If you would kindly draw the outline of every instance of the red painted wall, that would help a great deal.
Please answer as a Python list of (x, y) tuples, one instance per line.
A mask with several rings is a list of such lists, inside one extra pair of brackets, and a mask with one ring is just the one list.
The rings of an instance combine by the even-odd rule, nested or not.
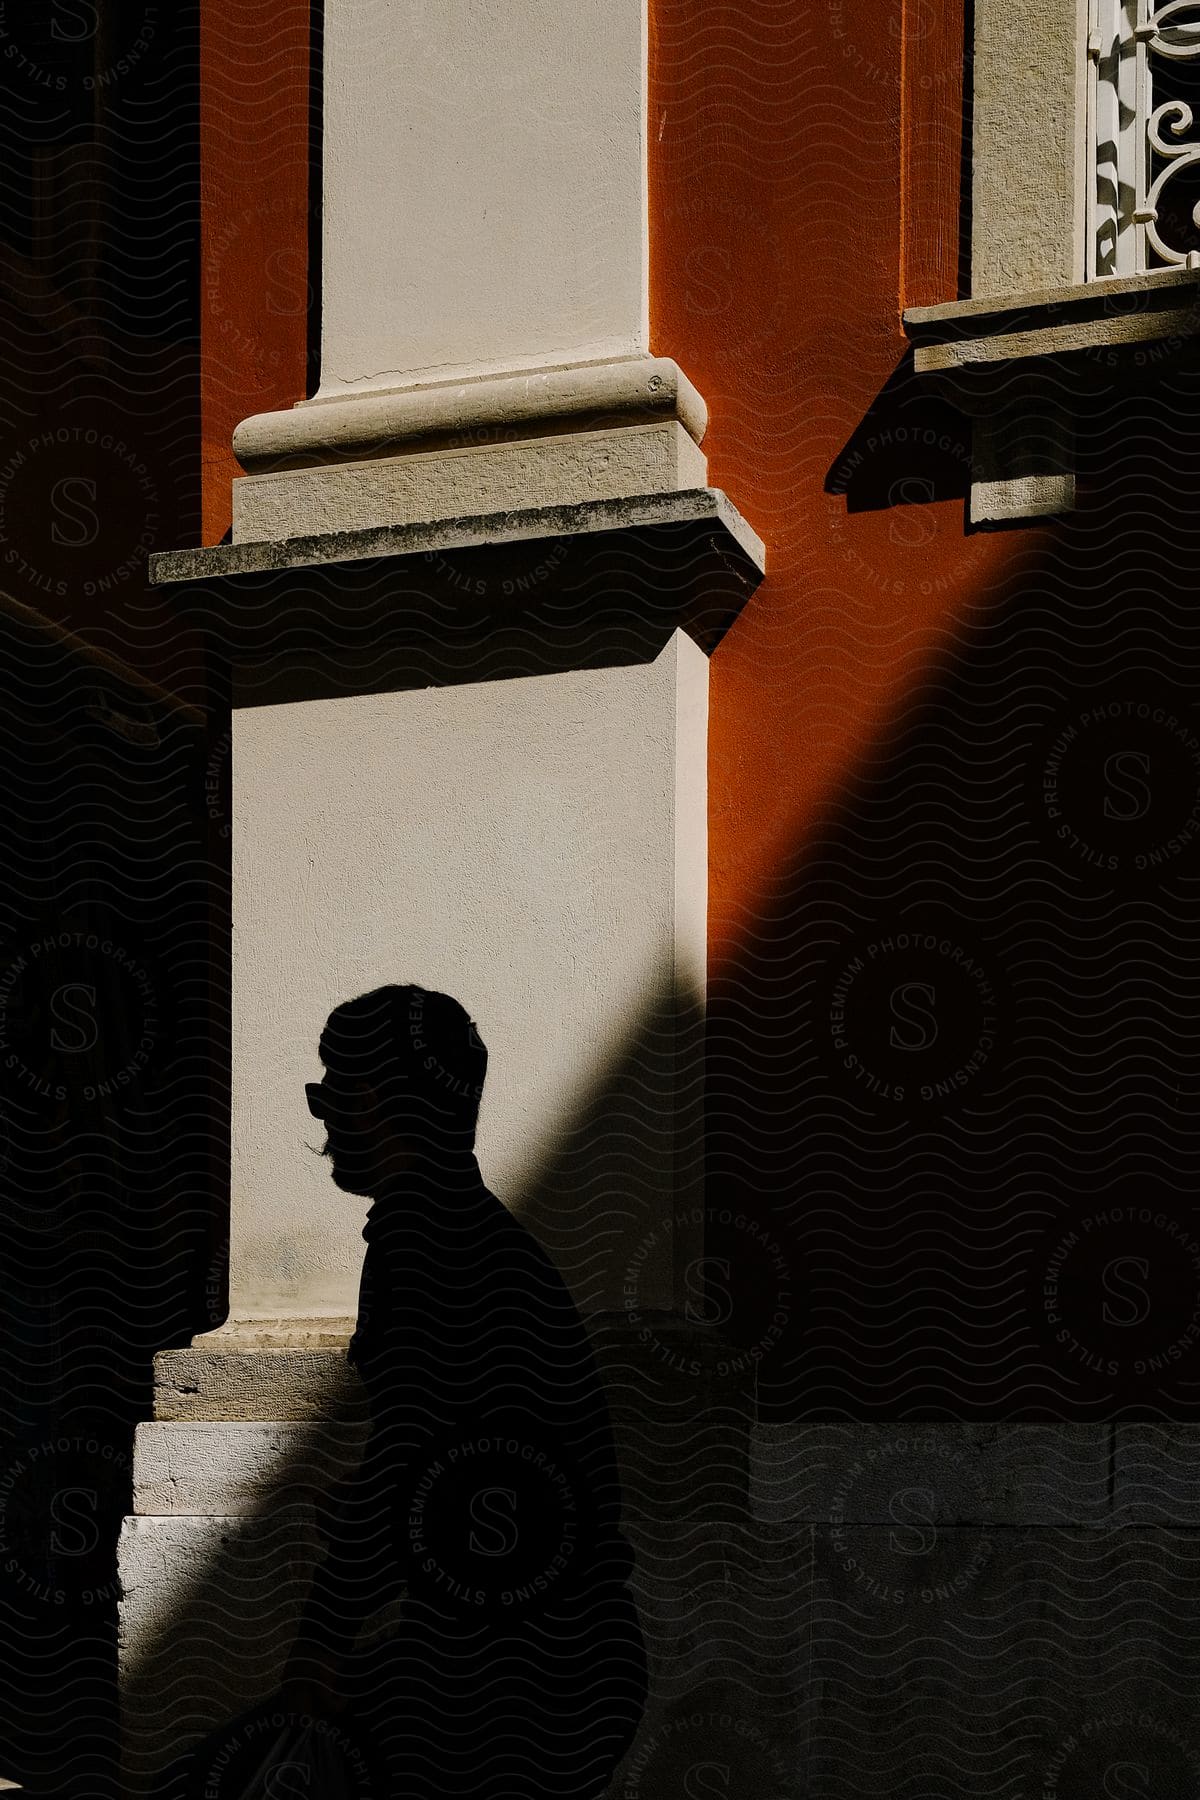
[[(677, 358), (708, 400), (710, 480), (728, 491), (769, 544), (770, 576), (714, 659), (712, 731), (712, 932), (717, 953), (779, 854), (794, 847), (962, 604), (1020, 552), (1020, 536), (964, 537), (961, 498), (850, 513), (845, 496), (825, 492), (827, 476), (905, 353), (901, 305), (953, 297), (957, 282), (963, 38), (958, 7), (912, 0), (653, 0), (651, 69), (652, 349)], [(204, 542), (217, 541), (229, 526), (233, 428), (252, 411), (289, 405), (305, 395), (309, 14), (308, 0), (214, 0), (205, 10), (202, 129)], [(909, 472), (885, 421), (851, 452), (886, 483), (938, 484), (918, 456)], [(934, 459), (965, 472), (970, 439), (959, 421)]]
[[(971, 452), (968, 422), (911, 370), (902, 306), (951, 298), (958, 291), (962, 51), (958, 8), (937, 0), (651, 0), (652, 348), (678, 358), (710, 404), (709, 469), (767, 541), (771, 572), (714, 656), (711, 737), (711, 964), (706, 1134), (709, 1256), (731, 1272), (726, 1334), (754, 1363), (761, 1418), (1162, 1418), (1196, 1407), (1190, 1338), (1198, 1289), (1174, 1237), (1095, 1214), (1109, 1199), (1152, 1198), (1173, 1231), (1193, 1234), (1199, 1061), (1177, 1018), (1193, 1001), (1200, 863), (1200, 629), (1193, 595), (1200, 454), (1191, 429), (1200, 377), (1171, 344), (1085, 359), (1077, 511), (1044, 528), (969, 534), (964, 521)], [(206, 75), (206, 192), (211, 212), (250, 212), (222, 261), (204, 335), (209, 537), (228, 519), (229, 435), (240, 416), (304, 393), (300, 271), (279, 260), (303, 241), (305, 151), (303, 7), (219, 0)], [(1096, 1346), (1105, 1268), (1127, 1253), (1153, 1269), (1152, 1323), (1111, 1370)], [(1068, 1324), (1046, 1310), (1047, 1276), (1068, 1233), (1093, 1246), (1061, 1288)], [(1132, 802), (1125, 770), (1147, 775)]]
[[(719, 960), (780, 856), (794, 851), (959, 613), (1020, 553), (1025, 533), (966, 537), (961, 497), (897, 506), (887, 499), (953, 485), (955, 467), (965, 477), (970, 436), (951, 414), (946, 448), (923, 441), (930, 424), (884, 418), (851, 450), (860, 484), (878, 468), (878, 507), (851, 513), (845, 497), (824, 491), (853, 435), (906, 353), (901, 307), (956, 297), (962, 90), (962, 24), (958, 8), (920, 0), (652, 0), (652, 349), (679, 361), (708, 400), (712, 419), (705, 442), (712, 484), (726, 489), (769, 545), (769, 576), (713, 659), (711, 748), (711, 932)], [(897, 432), (921, 433), (909, 461)]]
[(305, 397), (308, 294), (307, 241), (309, 136), (309, 0), (207, 0), (201, 12), (202, 333), (203, 543), (218, 542), (231, 525), (231, 482), (240, 471), (230, 450), (236, 424), (253, 412), (287, 406)]

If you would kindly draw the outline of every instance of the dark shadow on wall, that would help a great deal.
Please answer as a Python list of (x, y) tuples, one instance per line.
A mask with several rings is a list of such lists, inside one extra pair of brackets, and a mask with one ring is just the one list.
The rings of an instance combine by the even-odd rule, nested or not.
[[(1196, 376), (1174, 373), (1170, 388), (1094, 420), (1076, 515), (1059, 523), (1006, 588), (967, 596), (945, 643), (776, 878), (777, 896), (710, 991), (707, 1232), (702, 1270), (682, 1266), (684, 1326), (654, 1317), (625, 1337), (609, 1387), (640, 1443), (641, 1471), (629, 1483), (647, 1513), (637, 1546), (659, 1614), (661, 1692), (676, 1696), (754, 1635), (752, 1599), (731, 1599), (727, 1577), (743, 1489), (749, 1369), (766, 1422), (806, 1419), (1189, 1418), (1194, 1408), (1200, 1254), (1195, 1206), (1195, 958), (1200, 755), (1195, 696), (1194, 514), (1181, 504), (1200, 472), (1186, 423)], [(650, 996), (643, 1023), (522, 1197), (528, 1216), (562, 1257), (576, 1230), (571, 1190), (579, 1147), (602, 1108), (628, 1093), (641, 1033), (658, 1031), (664, 996)], [(697, 1575), (689, 1517), (676, 1515), (697, 1467), (726, 1467), (729, 1480), (703, 1499), (717, 1510), (716, 1555), (738, 1630), (701, 1632), (687, 1586)], [(171, 1604), (171, 1657), (219, 1595), (234, 1592), (236, 1547), (218, 1542)], [(734, 1352), (695, 1375), (686, 1327), (717, 1329)], [(166, 1637), (151, 1635), (148, 1680), (166, 1657)], [(304, 1483), (305, 1443), (280, 1481)], [(211, 1324), (197, 1294), (192, 1326)]]
[(845, 497), (847, 513), (918, 506), (937, 501), (966, 499), (970, 491), (971, 457), (969, 425), (963, 416), (914, 372), (912, 350), (906, 353), (827, 472), (824, 492)]
[[(365, 1432), (363, 1395), (341, 1349), (315, 1348), (289, 1357), (295, 1389), (274, 1383), (255, 1403), (253, 1351), (248, 1374), (230, 1354), (228, 1376), (203, 1345), (160, 1362), (158, 1415), (167, 1434), (212, 1431), (218, 1438), (208, 1459), (149, 1443), (140, 1470), (142, 1515), (125, 1524), (125, 1698), (128, 1782), (156, 1800), (178, 1800), (232, 1781), (231, 1767), (248, 1748), (246, 1708), (276, 1692), (296, 1639), (319, 1546), (314, 1507), (357, 1467)], [(588, 1318), (613, 1424), (623, 1490), (622, 1530), (636, 1551), (632, 1581), (651, 1664), (651, 1705), (631, 1755), (657, 1755), (673, 1718), (690, 1716), (702, 1691), (733, 1733), (736, 1721), (753, 1746), (767, 1727), (783, 1738), (796, 1672), (781, 1680), (778, 1626), (757, 1618), (754, 1584), (731, 1586), (732, 1569), (757, 1564), (748, 1512), (752, 1373), (708, 1315), (721, 1312), (727, 1283), (697, 1255), (679, 1274), (692, 1277), (690, 1306), (674, 1316), (644, 1305)], [(694, 1014), (694, 996), (648, 995), (645, 1016), (595, 1076), (595, 1085), (541, 1170), (531, 1172), (514, 1209), (558, 1232), (566, 1274), (595, 1282), (586, 1252), (621, 1196), (595, 1185), (597, 1132), (638, 1137), (644, 1184), (661, 1189), (663, 1151), (645, 1094), (648, 1064), (659, 1063), (666, 1024)], [(328, 1736), (355, 1795), (380, 1792), (363, 1773), (379, 1748), (359, 1723), (334, 1717)], [(261, 1483), (246, 1485), (248, 1444), (235, 1442), (237, 1432), (266, 1433), (275, 1448)], [(381, 1585), (366, 1639), (395, 1629), (399, 1618)], [(235, 1484), (219, 1518), (196, 1516), (215, 1503), (222, 1473)], [(286, 1727), (297, 1724), (296, 1702), (285, 1697), (273, 1709)], [(569, 1183), (590, 1172), (594, 1182), (582, 1208)], [(604, 1725), (603, 1696), (593, 1682), (595, 1732)], [(624, 1167), (638, 1177), (637, 1156), (624, 1145)], [(271, 1411), (274, 1424), (253, 1424), (256, 1410)]]
[[(1174, 350), (1162, 377), (1151, 363), (1094, 393), (1081, 434), (1080, 502), (1002, 587), (965, 595), (938, 652), (772, 881), (773, 901), (712, 984), (708, 1104), (710, 1203), (749, 1213), (788, 1240), (806, 1277), (806, 1305), (759, 1369), (759, 1401), (768, 1419), (1191, 1419), (1200, 1406), (1200, 1218), (1195, 1201), (1200, 1135), (1196, 941), (1200, 933), (1200, 638), (1194, 601), (1200, 447), (1192, 424), (1200, 374)], [(770, 1313), (748, 1283), (741, 1301), (765, 1332)], [(737, 1270), (737, 1232), (714, 1238)]]
[(213, 751), (205, 715), (11, 601), (0, 601), (3, 707), (0, 791), (8, 863), (0, 938), (0, 1175), (4, 1196), (7, 1327), (3, 1351), (4, 1441), (0, 1467), (0, 1585), (7, 1619), (3, 1702), (8, 1775), (24, 1775), (37, 1793), (103, 1792), (114, 1729), (115, 1534), (129, 1501), (133, 1424), (147, 1412), (153, 1352), (186, 1337), (203, 1294), (224, 1172), (221, 941), (209, 924), (223, 847), (205, 812), (205, 782)]
[[(617, 1315), (592, 1324), (621, 1448), (626, 1530), (636, 1549), (635, 1586), (651, 1659), (651, 1707), (623, 1778), (652, 1800), (671, 1795), (699, 1757), (772, 1782), (782, 1795), (803, 1791), (797, 1722), (812, 1695), (813, 1599), (805, 1548), (813, 1532), (787, 1523), (751, 1507), (749, 1439), (755, 1399), (768, 1420), (819, 1413), (783, 1384), (829, 1374), (806, 1349), (822, 1342), (838, 1267), (855, 1268), (859, 1289), (839, 1296), (836, 1373), (854, 1402), (829, 1407), (841, 1417), (905, 1417), (908, 1396), (874, 1405), (855, 1390), (860, 1380), (887, 1381), (869, 1362), (876, 1347), (903, 1376), (909, 1341), (923, 1358), (919, 1373), (949, 1394), (963, 1364), (953, 1342), (919, 1336), (924, 1320), (940, 1325), (938, 1230), (952, 1242), (956, 1220), (997, 1215), (975, 1165), (957, 1212), (936, 1181), (955, 1137), (942, 1117), (932, 1136), (907, 1135), (921, 1198), (910, 1204), (893, 1129), (874, 1132), (920, 1228), (896, 1245), (891, 1195), (870, 1179), (860, 1183), (861, 1077), (845, 1073), (839, 1112), (806, 1089), (784, 1022), (804, 1017), (810, 976), (791, 961), (769, 958), (770, 989), (749, 985), (765, 965), (752, 963), (713, 994), (712, 1066), (721, 1083), (709, 1093), (713, 1175), (703, 1264), (683, 1267), (683, 1318)], [(246, 1704), (273, 1690), (294, 1635), (307, 1583), (311, 1497), (353, 1464), (357, 1408), (338, 1352), (309, 1353), (324, 1364), (325, 1401), (307, 1370), (293, 1435), (239, 1523), (145, 1516), (127, 1528), (134, 1537), (167, 1529), (166, 1556), (132, 1557), (125, 1565), (132, 1607), (128, 1697), (133, 1769), (148, 1774), (156, 1800), (178, 1800), (203, 1732), (216, 1782), (246, 1748)], [(902, 1006), (894, 1010), (895, 964), (870, 988), (865, 1009), (845, 998), (855, 1044), (870, 1046), (874, 1003), (905, 1032), (892, 1060), (916, 1054), (929, 1077), (948, 1050), (911, 1034), (931, 1010), (953, 1054), (977, 1026), (982, 996), (975, 968), (1011, 968), (990, 942), (973, 945), (983, 961), (966, 968), (967, 912), (960, 900), (952, 920), (941, 914), (925, 966), (901, 966)], [(588, 1130), (607, 1096), (620, 1107), (662, 1021), (662, 996), (651, 996), (644, 1021), (597, 1083), (526, 1199), (547, 1234), (558, 1224), (567, 1250), (587, 1229), (572, 1207), (569, 1226), (555, 1198), (559, 1170), (570, 1171), (573, 1130)], [(796, 1206), (776, 1177), (802, 1159), (829, 1156), (836, 1135), (844, 1152), (829, 1208)], [(819, 1654), (831, 1659), (844, 1629), (858, 1652), (872, 1642), (861, 1596), (819, 1594)], [(946, 1721), (962, 1696), (901, 1686), (908, 1731), (915, 1699), (923, 1700), (919, 1754), (944, 1755)], [(962, 1609), (883, 1614), (888, 1641), (928, 1649), (931, 1629), (961, 1637)], [(813, 890), (816, 978), (845, 966), (827, 925), (840, 892), (837, 866)], [(182, 1363), (163, 1379), (165, 1415), (204, 1420), (203, 1377)], [(1011, 1273), (1002, 1230), (966, 1272), (988, 1297)], [(372, 1746), (334, 1720), (329, 1737), (354, 1786)], [(835, 827), (813, 849), (850, 858), (842, 881), (858, 887), (854, 924), (861, 929), (862, 860)], [(1042, 1533), (1039, 1550), (1065, 1578), (1088, 1533)], [(1003, 1380), (1013, 1365), (1009, 1339), (981, 1348), (974, 1374)], [(145, 1506), (187, 1510), (197, 1502), (164, 1478), (156, 1491), (147, 1460)], [(1029, 1112), (1013, 1153), (1030, 1155), (1045, 1136), (1046, 1110)], [(1005, 1563), (971, 1606), (1013, 1605)], [(234, 1379), (225, 1400), (230, 1413), (253, 1409), (253, 1392)], [(873, 1310), (898, 1294), (916, 1305), (902, 1324)], [(837, 1746), (852, 1729), (832, 1701), (823, 1725)], [(1155, 1686), (1170, 1659), (1139, 1654), (1140, 1678)], [(910, 919), (885, 891), (881, 910), (897, 938)], [(935, 690), (954, 687), (954, 656), (929, 671)], [(769, 1324), (794, 1303), (796, 1330), (773, 1340)], [(1058, 1056), (1073, 1068), (1073, 1038), (1059, 1025)], [(780, 1123), (796, 1119), (799, 1092), (803, 1135), (780, 1136)], [(930, 749), (939, 710), (920, 707)], [(938, 997), (948, 969), (960, 983), (947, 1003)], [(767, 919), (767, 950), (779, 951), (785, 939)], [(863, 1743), (881, 1755), (887, 1720)], [(1002, 1004), (1000, 1045), (1017, 1042)], [(1021, 1637), (1002, 1667), (1006, 1678), (1027, 1642)], [(876, 966), (865, 942), (858, 981)], [(276, 1391), (262, 1405), (287, 1419)], [(212, 1469), (203, 1468), (201, 1494), (210, 1501)], [(1137, 1544), (1119, 1568), (1139, 1571)], [(880, 742), (879, 757), (888, 761), (895, 731)], [(1021, 1753), (1035, 1768), (1041, 1739)], [(1003, 1169), (1004, 1146), (986, 1145)], [(227, 1455), (231, 1430), (218, 1426)]]
[(220, 1059), (213, 1054), (215, 964), (208, 944), (212, 844), (205, 812), (204, 673), (193, 639), (163, 631), (147, 607), (146, 556), (195, 535), (198, 517), (198, 207), (196, 9), (99, 3), (93, 7), (9, 9), (4, 25), (0, 216), (0, 671), (0, 795), (6, 876), (0, 911), (0, 1158), (6, 1298), (0, 1443), (0, 1774), (52, 1797), (115, 1794), (115, 1534), (128, 1503), (133, 1424), (147, 1410), (152, 1352), (186, 1335), (202, 1292), (219, 1148)]
[[(1196, 1243), (1196, 869), (1195, 374), (1187, 373), (1090, 421), (1079, 514), (1048, 532), (1044, 557), (1007, 591), (971, 597), (950, 640), (776, 879), (778, 898), (713, 986), (710, 1009), (708, 1262), (689, 1298), (695, 1323), (717, 1323), (737, 1352), (712, 1373), (719, 1392), (706, 1468), (746, 1411), (738, 1382), (752, 1365), (767, 1418), (1191, 1418), (1200, 1391)], [(66, 652), (29, 646), (6, 625), (5, 782), (11, 874), (0, 989), (9, 1064), (0, 1145), (9, 1239), (8, 1439), (0, 1482), (9, 1766), (37, 1792), (96, 1796), (111, 1774), (116, 1528), (127, 1504), (132, 1424), (148, 1414), (150, 1354), (218, 1321), (221, 1255), (211, 1219), (228, 1160), (224, 965), (229, 737), (106, 675), (65, 680)], [(140, 67), (166, 105), (140, 114), (161, 169), (124, 151), (110, 169), (95, 108), (29, 86), (7, 116), (1, 306), (12, 351), (4, 379), (4, 576), (19, 596), (99, 633), (129, 661), (202, 699), (207, 675), (170, 608), (145, 604), (144, 551), (194, 540), (194, 166), (184, 7)], [(911, 393), (906, 360), (834, 468), (830, 485), (855, 513), (962, 497), (969, 472), (962, 419)], [(694, 1470), (695, 1347), (657, 1318), (626, 1388), (630, 1431), (641, 1431), (646, 1507), (666, 1483), (660, 1597), (665, 1618), (687, 1613), (686, 1471)], [(526, 1202), (539, 1232), (568, 1243), (566, 1202), (578, 1154), (570, 1132)], [(152, 1654), (155, 1688), (198, 1608), (234, 1582), (220, 1545)], [(580, 1130), (629, 1080), (619, 1064), (581, 1107)], [(444, 615), (435, 612), (412, 681), (434, 680)], [(649, 1452), (675, 1428), (681, 1462), (656, 1477)], [(496, 656), (531, 674), (519, 622)], [(120, 279), (100, 283), (80, 240), (115, 259)], [(478, 644), (495, 624), (486, 596), (467, 621)], [(299, 680), (281, 647), (272, 698)], [(96, 1114), (75, 1090), (118, 1083)], [(509, 577), (536, 591), (545, 557)], [(444, 595), (481, 574), (448, 567)], [(282, 1487), (303, 1485), (304, 1446)], [(133, 1063), (152, 1035), (156, 1060)]]

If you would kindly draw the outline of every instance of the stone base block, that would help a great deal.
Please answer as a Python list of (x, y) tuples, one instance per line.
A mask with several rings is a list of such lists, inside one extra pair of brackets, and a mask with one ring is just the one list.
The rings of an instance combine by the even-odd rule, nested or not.
[(1200, 1737), (1193, 1704), (1198, 1662), (1195, 1623), (1200, 1577), (1200, 1537), (1193, 1533), (1121, 1527), (1065, 1531), (937, 1525), (911, 1514), (885, 1527), (814, 1528), (814, 1579), (808, 1617), (808, 1680), (798, 1696), (807, 1744), (806, 1793), (824, 1797), (869, 1793), (918, 1800), (1090, 1800), (1113, 1794), (1183, 1800), (1200, 1792)]
[(134, 1441), (133, 1502), (135, 1515), (209, 1515), (260, 1517), (282, 1500), (290, 1506), (302, 1497), (328, 1491), (334, 1483), (349, 1479), (358, 1467), (366, 1437), (366, 1422), (205, 1422), (147, 1423), (138, 1427)]
[(283, 1347), (217, 1348), (212, 1337), (191, 1347), (158, 1353), (154, 1365), (154, 1417), (160, 1421), (211, 1420), (215, 1421), (336, 1419), (346, 1421), (365, 1416), (366, 1402), (360, 1379), (347, 1363), (345, 1348), (296, 1349)]
[(753, 1796), (753, 1800), (801, 1800), (807, 1791), (801, 1777), (800, 1697), (808, 1686), (809, 1609), (811, 1544), (808, 1532), (786, 1529), (634, 1523), (630, 1529), (638, 1559), (634, 1582), (649, 1661), (649, 1698), (643, 1725), (610, 1792), (610, 1800), (674, 1800), (681, 1796)]
[(636, 1558), (633, 1579), (650, 1666), (651, 1686), (661, 1710), (677, 1707), (699, 1687), (710, 1684), (742, 1689), (752, 1696), (777, 1735), (788, 1733), (806, 1677), (812, 1568), (811, 1532), (803, 1528), (634, 1520), (626, 1521)]
[(1114, 1512), (1123, 1522), (1194, 1529), (1200, 1526), (1200, 1425), (1137, 1423), (1119, 1426), (1114, 1433)]
[[(347, 1459), (360, 1453), (366, 1417), (365, 1393), (342, 1348), (288, 1348), (275, 1344), (245, 1345), (216, 1333), (191, 1348), (161, 1352), (155, 1359), (155, 1423), (138, 1427), (135, 1455), (135, 1512), (241, 1514), (261, 1505), (273, 1489), (296, 1483), (318, 1486), (346, 1472)], [(750, 1374), (743, 1358), (713, 1335), (668, 1319), (642, 1315), (635, 1329), (621, 1313), (593, 1314), (591, 1333), (612, 1416), (628, 1514), (665, 1519), (744, 1518), (748, 1502), (750, 1454)]]
[(969, 518), (974, 526), (1045, 518), (1072, 511), (1076, 500), (1075, 475), (1067, 473), (1017, 476), (972, 483)]
[(132, 1797), (159, 1791), (163, 1773), (208, 1732), (275, 1688), (296, 1634), (318, 1549), (311, 1508), (301, 1504), (277, 1509), (267, 1518), (134, 1517), (124, 1521), (119, 1551), (123, 1598), (120, 1610), (119, 1650), (122, 1697), (124, 1792)]
[(556, 506), (705, 487), (708, 460), (678, 419), (605, 430), (570, 432), (319, 466), (315, 468), (247, 475), (233, 483), (233, 542), (269, 541), (394, 525), (407, 525), (533, 506)]
[[(751, 1793), (759, 1800), (833, 1800), (867, 1791), (903, 1800), (1088, 1799), (1110, 1793), (1193, 1800), (1200, 1791), (1200, 1740), (1188, 1699), (1200, 1674), (1195, 1624), (1200, 1595), (1196, 1432), (1156, 1426), (794, 1424), (754, 1430), (750, 1518), (737, 1512), (738, 1470), (747, 1466), (748, 1404), (735, 1358), (706, 1334), (646, 1318), (647, 1339), (612, 1317), (594, 1332), (623, 1457), (636, 1592), (651, 1666), (647, 1717), (612, 1790), (612, 1800), (669, 1800), (682, 1794)], [(299, 1471), (320, 1475), (350, 1451), (351, 1428), (318, 1418), (280, 1423), (162, 1422), (139, 1438), (135, 1472), (140, 1505), (240, 1504), (257, 1494), (257, 1515), (133, 1517), (123, 1529), (121, 1646), (130, 1796), (156, 1794), (150, 1779), (204, 1733), (272, 1690), (292, 1641), (316, 1546)]]

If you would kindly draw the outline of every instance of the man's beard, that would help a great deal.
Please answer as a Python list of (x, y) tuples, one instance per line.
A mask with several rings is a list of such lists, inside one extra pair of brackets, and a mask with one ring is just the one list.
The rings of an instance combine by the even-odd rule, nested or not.
[(366, 1158), (357, 1158), (344, 1146), (336, 1145), (328, 1136), (321, 1154), (330, 1161), (332, 1181), (340, 1190), (361, 1197), (371, 1197), (372, 1191), (371, 1173)]

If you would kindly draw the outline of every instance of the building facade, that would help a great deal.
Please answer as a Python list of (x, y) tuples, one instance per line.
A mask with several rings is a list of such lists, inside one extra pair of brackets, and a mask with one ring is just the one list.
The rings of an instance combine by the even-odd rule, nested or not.
[(190, 1316), (163, 1333), (137, 1431), (119, 1558), (125, 1792), (164, 1793), (181, 1756), (279, 1678), (314, 1554), (314, 1498), (356, 1458), (362, 1409), (345, 1369), (363, 1222), (309, 1152), (302, 1093), (329, 1008), (382, 980), (447, 990), (470, 1008), (493, 1056), (478, 1145), (485, 1174), (552, 1252), (593, 1328), (617, 1427), (652, 1685), (646, 1720), (613, 1790), (647, 1798), (754, 1788), (770, 1796), (1192, 1794), (1200, 1765), (1191, 1626), (1200, 1561), (1194, 1484), (1200, 1332), (1193, 975), (1200, 807), (1193, 557), (1197, 382), (1200, 16), (1190, 1), (636, 0), (497, 8), (403, 0), (213, 0), (198, 34), (200, 543), (156, 532), (144, 614), (203, 692), (218, 1042), (229, 1022), (229, 1172), (179, 1205), (198, 1234)]

